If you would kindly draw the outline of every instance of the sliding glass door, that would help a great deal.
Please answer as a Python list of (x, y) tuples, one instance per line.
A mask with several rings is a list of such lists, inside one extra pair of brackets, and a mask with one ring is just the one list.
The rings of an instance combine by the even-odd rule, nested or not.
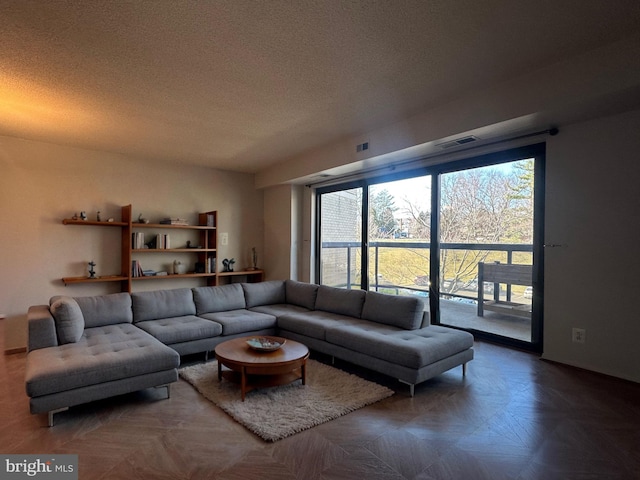
[(440, 189), (440, 324), (498, 335), (525, 342), (532, 341), (532, 309), (533, 287), (534, 206), (535, 158), (514, 161), (441, 174)]
[(395, 175), (362, 180), (351, 184), (317, 189), (317, 229), (319, 233), (317, 257), (318, 283), (346, 288), (360, 288), (398, 295), (416, 295), (424, 297), (433, 323), (469, 330), (475, 334), (537, 350), (541, 350), (543, 273), (542, 250), (543, 227), (544, 145), (540, 144)]

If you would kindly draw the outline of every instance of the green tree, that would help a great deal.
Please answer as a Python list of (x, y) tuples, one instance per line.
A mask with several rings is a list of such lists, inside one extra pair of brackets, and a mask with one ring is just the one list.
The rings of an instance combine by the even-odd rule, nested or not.
[(372, 195), (370, 199), (370, 215), (369, 226), (370, 238), (392, 238), (397, 229), (397, 223), (394, 214), (397, 210), (393, 196), (385, 189)]

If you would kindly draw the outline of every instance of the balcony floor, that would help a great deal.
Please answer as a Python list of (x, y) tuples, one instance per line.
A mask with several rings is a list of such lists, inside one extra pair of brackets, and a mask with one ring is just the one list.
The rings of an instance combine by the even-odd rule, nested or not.
[(477, 316), (477, 305), (466, 304), (449, 300), (442, 299), (440, 303), (441, 307), (441, 316), (440, 321), (443, 326), (451, 326), (468, 329), (473, 329), (519, 340), (531, 342), (531, 320), (525, 318), (493, 312), (485, 311), (483, 317)]

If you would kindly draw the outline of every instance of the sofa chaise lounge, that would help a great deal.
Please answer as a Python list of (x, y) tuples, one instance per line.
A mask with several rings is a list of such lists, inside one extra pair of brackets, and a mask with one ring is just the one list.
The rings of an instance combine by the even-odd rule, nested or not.
[(429, 324), (429, 317), (420, 298), (389, 295), (359, 290), (349, 290), (287, 280), (117, 294), (88, 297), (53, 297), (47, 305), (31, 306), (28, 313), (29, 332), (26, 377), (26, 387), (32, 414), (49, 412), (49, 425), (53, 425), (53, 414), (71, 406), (151, 387), (167, 387), (176, 380), (181, 355), (204, 352), (206, 360), (217, 344), (232, 338), (251, 335), (278, 335), (304, 343), (311, 349), (393, 377), (409, 385), (412, 397), (415, 385), (462, 364), (464, 374), (466, 365), (473, 357), (473, 336), (466, 332)]

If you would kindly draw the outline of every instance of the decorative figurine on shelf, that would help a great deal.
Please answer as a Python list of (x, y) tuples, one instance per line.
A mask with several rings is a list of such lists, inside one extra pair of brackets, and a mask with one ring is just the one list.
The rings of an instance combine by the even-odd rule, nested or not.
[(187, 268), (185, 264), (182, 264), (182, 262), (178, 260), (175, 260), (173, 264), (173, 273), (176, 274), (186, 274), (187, 272)]
[(85, 211), (81, 211), (80, 214), (80, 216), (81, 220), (85, 220), (86, 222), (87, 218), (87, 215)]
[(89, 277), (87, 278), (94, 279), (96, 278), (94, 268), (96, 265), (96, 264), (93, 260), (88, 263), (89, 269)]
[(231, 258), (233, 259), (224, 259), (222, 263), (223, 263), (223, 271), (226, 272), (233, 272), (233, 264), (235, 263), (235, 259)]
[(142, 214), (139, 214), (138, 220), (137, 223), (144, 224), (148, 224), (149, 222), (149, 220), (143, 217)]
[(96, 221), (99, 222), (101, 221), (101, 215), (99, 210), (98, 209), (96, 217)]
[(78, 220), (78, 218), (79, 218), (77, 213), (74, 213), (73, 218), (72, 216), (72, 220)]
[(254, 246), (252, 249), (252, 266), (248, 269), (251, 270), (257, 270), (257, 254), (256, 249)]

